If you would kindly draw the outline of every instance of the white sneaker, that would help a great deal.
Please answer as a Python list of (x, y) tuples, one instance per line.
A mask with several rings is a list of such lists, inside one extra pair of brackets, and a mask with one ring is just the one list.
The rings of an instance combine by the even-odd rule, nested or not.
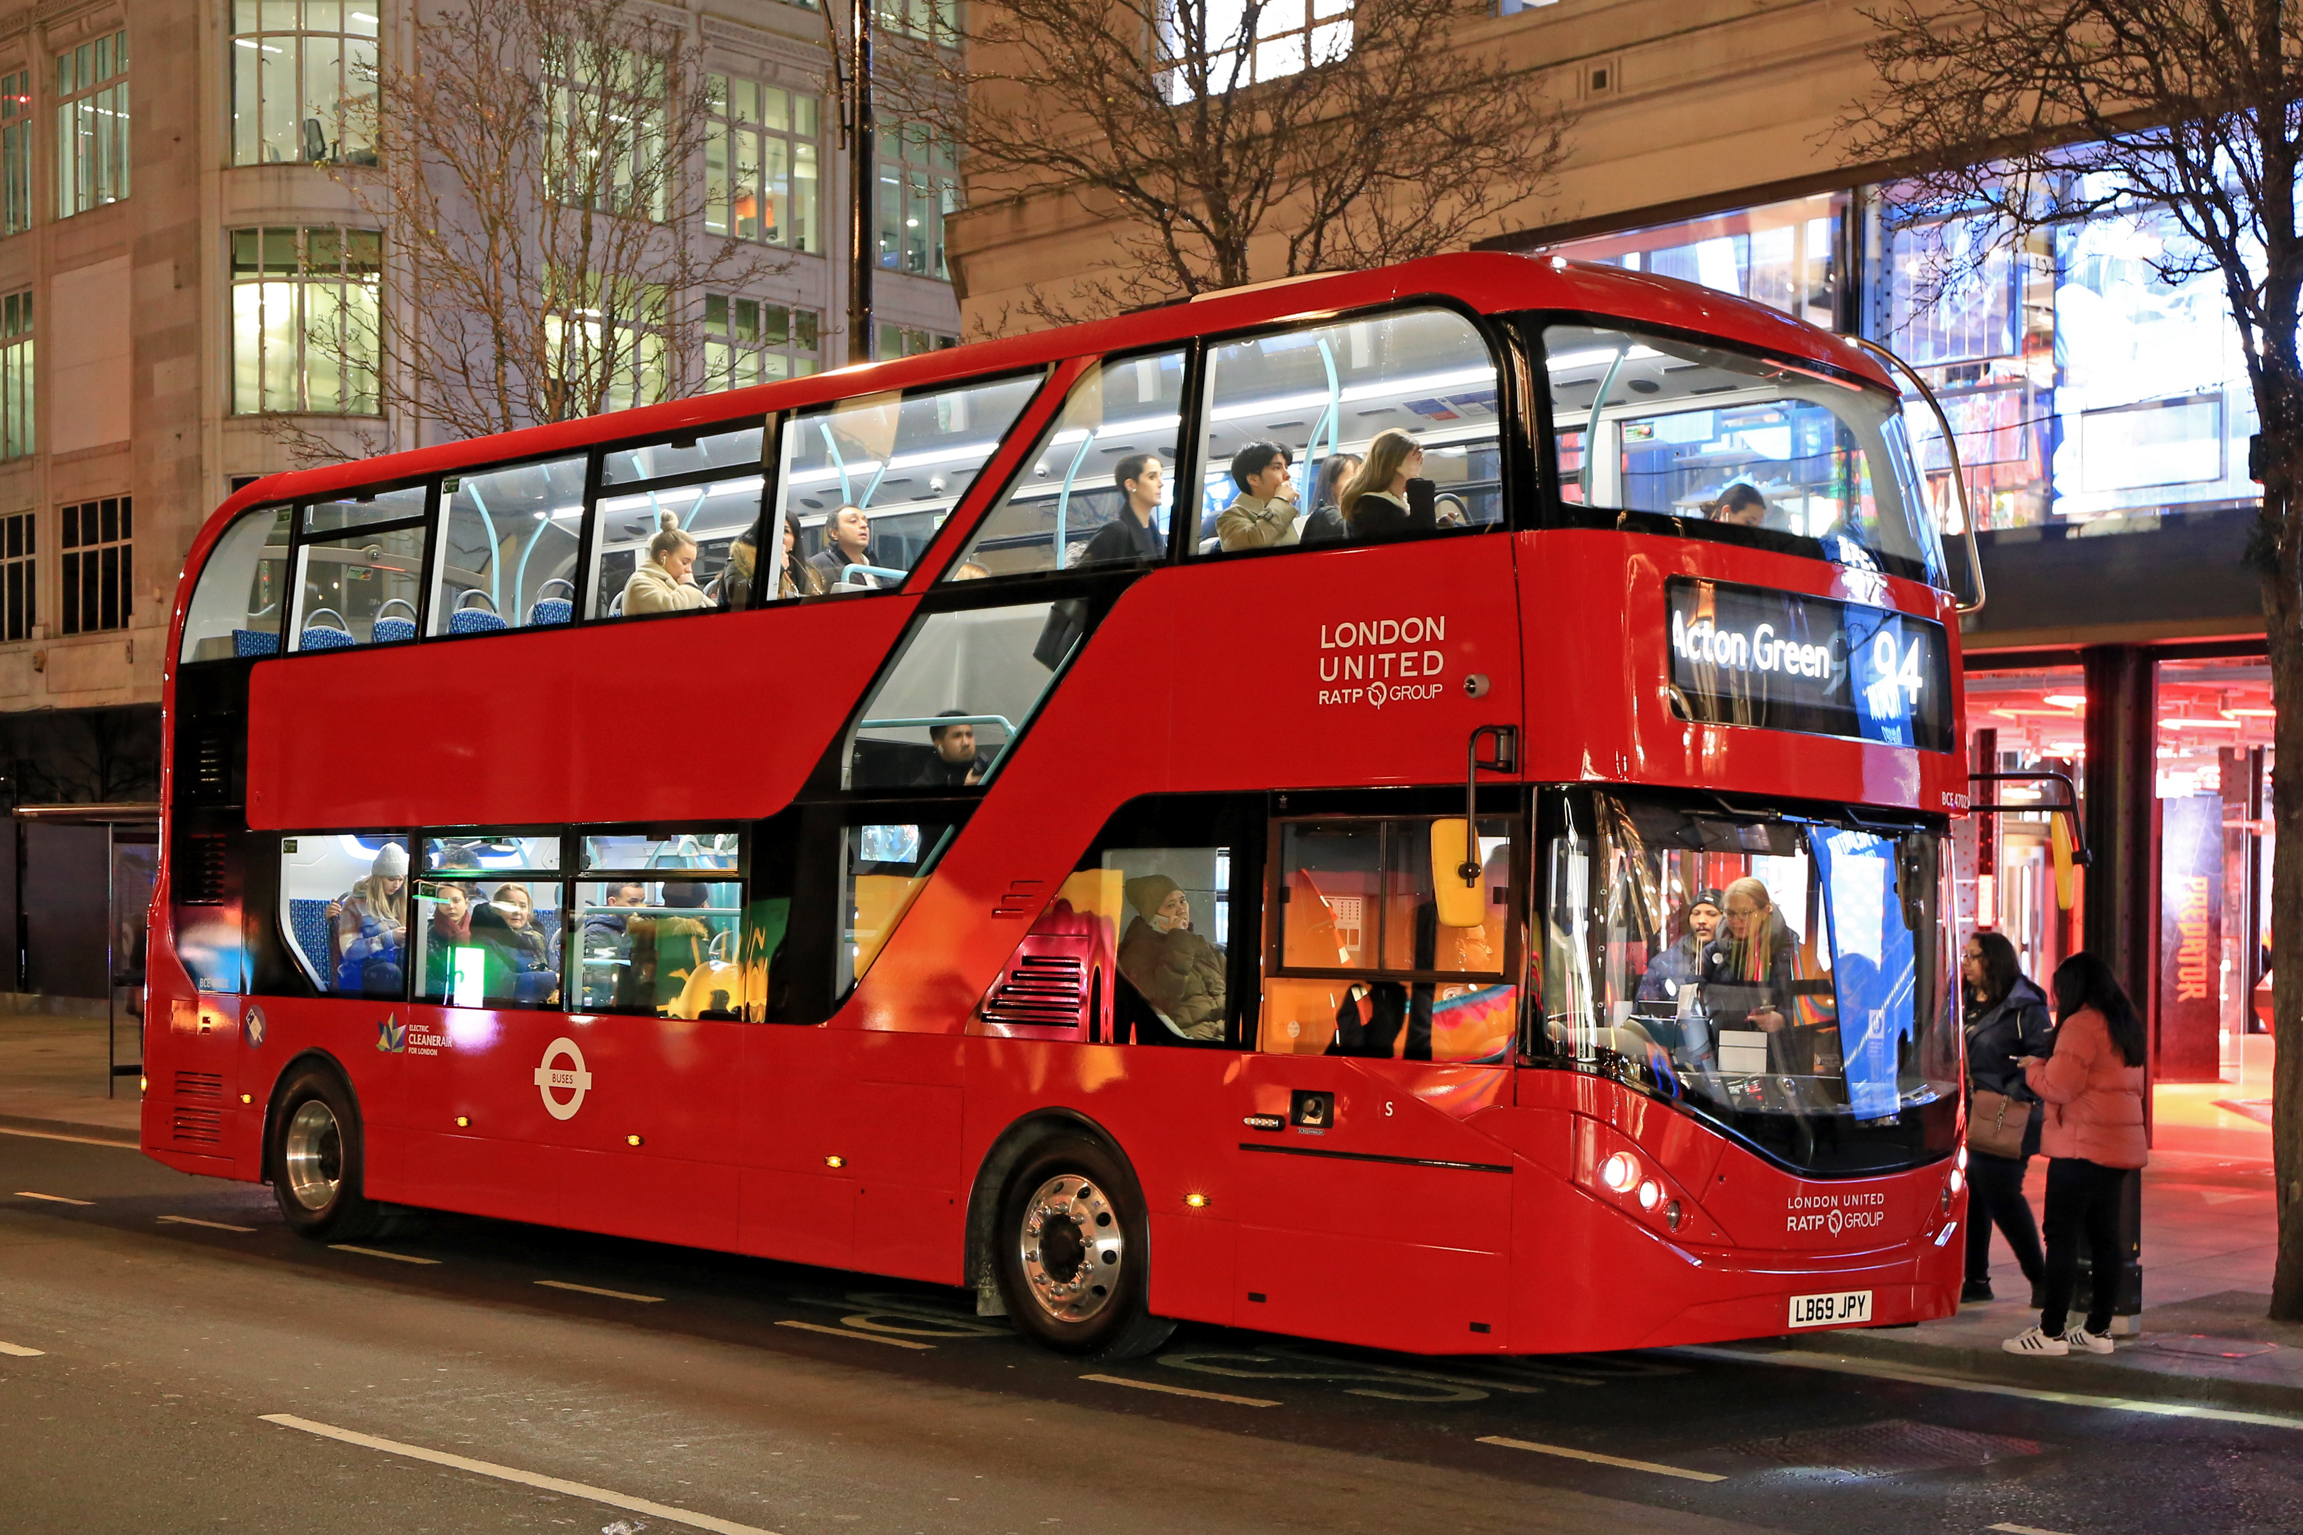
[(2108, 1355), (2114, 1352), (2114, 1340), (2108, 1335), (2089, 1332), (2081, 1325), (2071, 1325), (2064, 1331), (2061, 1341), (2071, 1350), (2084, 1349), (2093, 1354)]
[(2065, 1338), (2047, 1335), (2038, 1326), (2033, 1326), (2017, 1336), (2004, 1340), (2001, 1346), (2007, 1353), (2022, 1355), (2064, 1356), (2070, 1352), (2071, 1345)]

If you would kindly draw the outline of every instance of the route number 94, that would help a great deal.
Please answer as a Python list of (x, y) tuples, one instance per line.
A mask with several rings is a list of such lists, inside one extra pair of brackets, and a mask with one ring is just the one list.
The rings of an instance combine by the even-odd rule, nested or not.
[(1871, 642), (1870, 671), (1873, 678), (1866, 687), (1870, 709), (1875, 717), (1907, 716), (1916, 709), (1924, 686), (1923, 664), (1925, 640), (1923, 635), (1913, 634), (1907, 646), (1900, 642), (1894, 629), (1882, 629)]

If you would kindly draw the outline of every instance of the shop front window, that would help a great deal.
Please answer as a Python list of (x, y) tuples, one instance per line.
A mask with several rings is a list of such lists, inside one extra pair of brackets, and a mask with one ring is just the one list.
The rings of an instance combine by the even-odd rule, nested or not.
[(1850, 198), (1847, 193), (1828, 193), (1618, 234), (1605, 235), (1548, 247), (1548, 253), (1686, 280), (1760, 302), (1827, 329), (1838, 329), (1837, 312), (1843, 281), (1839, 251)]

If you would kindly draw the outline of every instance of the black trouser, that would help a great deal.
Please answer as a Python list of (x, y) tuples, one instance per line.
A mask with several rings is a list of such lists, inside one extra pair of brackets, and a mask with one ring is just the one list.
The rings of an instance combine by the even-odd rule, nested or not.
[(2122, 1268), (2120, 1249), (2121, 1199), (2130, 1170), (2108, 1167), (2082, 1158), (2052, 1158), (2047, 1175), (2045, 1220), (2046, 1258), (2040, 1328), (2051, 1337), (2064, 1332), (2075, 1285), (2080, 1236), (2084, 1233), (2090, 1248), (2095, 1293), (2086, 1320), (2087, 1330), (2101, 1335), (2109, 1330)]
[(2023, 1189), (2028, 1158), (2010, 1158), (1971, 1150), (1969, 1173), (1970, 1193), (1966, 1242), (1966, 1278), (1969, 1283), (1987, 1282), (1990, 1276), (1989, 1248), (1994, 1224), (2004, 1237), (2026, 1280), (2035, 1286), (2041, 1282), (2045, 1268), (2039, 1232)]

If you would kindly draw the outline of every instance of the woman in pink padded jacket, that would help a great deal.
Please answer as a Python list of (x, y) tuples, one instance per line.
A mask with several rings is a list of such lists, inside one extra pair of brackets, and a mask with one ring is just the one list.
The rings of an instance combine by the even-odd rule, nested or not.
[[(2148, 1162), (2143, 1103), (2146, 1038), (2144, 1025), (2106, 964), (2091, 952), (2076, 952), (2057, 969), (2053, 982), (2058, 1027), (2051, 1057), (2026, 1056), (2022, 1062), (2026, 1084), (2046, 1103), (2041, 1148), (2049, 1158), (2045, 1213), (2046, 1262), (2040, 1323), (2002, 1345), (2015, 1354), (2064, 1355), (2077, 1347), (2098, 1355), (2113, 1352), (2109, 1330), (2120, 1272), (2120, 1206), (2125, 1180)], [(2067, 1325), (2082, 1231), (2093, 1255), (2094, 1294), (2084, 1327)]]

